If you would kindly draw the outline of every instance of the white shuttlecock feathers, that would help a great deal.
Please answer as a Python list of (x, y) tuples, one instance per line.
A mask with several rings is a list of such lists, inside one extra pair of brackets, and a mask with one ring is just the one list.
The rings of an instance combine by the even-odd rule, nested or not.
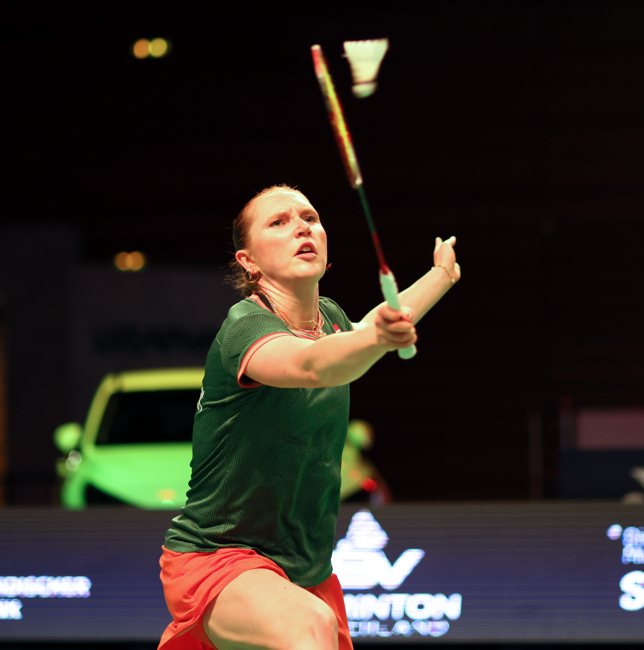
[(375, 39), (344, 42), (344, 51), (350, 65), (353, 81), (352, 91), (356, 97), (364, 98), (373, 94), (377, 87), (377, 78), (381, 64), (389, 46), (388, 38)]

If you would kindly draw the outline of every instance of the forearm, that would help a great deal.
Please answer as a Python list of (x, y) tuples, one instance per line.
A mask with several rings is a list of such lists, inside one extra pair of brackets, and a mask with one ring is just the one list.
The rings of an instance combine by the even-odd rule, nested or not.
[(388, 349), (378, 341), (374, 325), (366, 325), (349, 332), (343, 332), (322, 338), (302, 351), (301, 366), (314, 377), (315, 384), (321, 386), (335, 386), (347, 384), (357, 379), (363, 375), (380, 359), (387, 353)]
[[(445, 269), (438, 267), (433, 267), (410, 286), (399, 294), (399, 299), (402, 307), (411, 309), (414, 323), (418, 322), (428, 311), (436, 305), (452, 286), (452, 282)], [(361, 323), (368, 324), (372, 322), (378, 309), (383, 303), (373, 309), (362, 319)]]
[(418, 322), (428, 311), (434, 307), (453, 285), (449, 276), (443, 268), (439, 267), (433, 267), (428, 272), (400, 294), (401, 306), (411, 308), (414, 323)]

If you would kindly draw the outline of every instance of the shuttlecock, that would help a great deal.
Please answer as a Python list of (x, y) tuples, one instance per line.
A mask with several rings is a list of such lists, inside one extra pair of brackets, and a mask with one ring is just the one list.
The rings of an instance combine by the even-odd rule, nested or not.
[(355, 41), (344, 41), (344, 48), (345, 55), (349, 62), (353, 80), (353, 85), (352, 89), (355, 96), (359, 98), (364, 98), (373, 94), (377, 87), (377, 77), (383, 59), (389, 47), (389, 42), (387, 38)]

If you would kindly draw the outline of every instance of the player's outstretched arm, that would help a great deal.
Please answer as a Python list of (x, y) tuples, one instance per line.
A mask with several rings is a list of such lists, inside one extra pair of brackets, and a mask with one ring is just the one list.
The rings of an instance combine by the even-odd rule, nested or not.
[(284, 388), (337, 386), (349, 383), (360, 377), (388, 352), (413, 345), (417, 338), (414, 325), (408, 316), (385, 305), (375, 310), (373, 321), (353, 331), (336, 333), (313, 341), (293, 336), (283, 336), (270, 340), (255, 351), (246, 366), (244, 375), (261, 384)]

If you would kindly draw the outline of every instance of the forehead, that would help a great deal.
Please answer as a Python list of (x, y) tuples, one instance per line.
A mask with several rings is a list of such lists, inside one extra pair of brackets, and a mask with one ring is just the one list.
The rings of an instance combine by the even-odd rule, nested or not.
[(297, 191), (280, 189), (269, 192), (255, 199), (252, 210), (254, 218), (270, 217), (275, 214), (294, 208), (297, 210), (310, 209), (313, 207), (305, 196)]

